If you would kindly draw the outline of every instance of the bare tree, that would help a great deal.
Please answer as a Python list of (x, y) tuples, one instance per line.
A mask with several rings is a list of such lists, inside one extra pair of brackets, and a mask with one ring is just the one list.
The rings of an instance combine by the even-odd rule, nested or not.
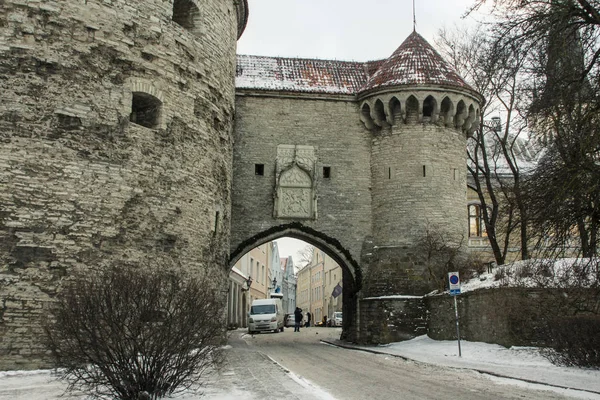
[(314, 246), (310, 245), (311, 244), (306, 244), (302, 249), (297, 252), (297, 254), (299, 257), (299, 263), (301, 264), (301, 268), (302, 268), (307, 265), (311, 264), (313, 257), (314, 250)]
[[(596, 0), (539, 0), (533, 1), (493, 0), (494, 13), (498, 20), (492, 29), (495, 45), (501, 49), (516, 48), (528, 55), (527, 59), (529, 103), (527, 109), (527, 118), (532, 124), (533, 131), (545, 148), (545, 154), (535, 171), (529, 176), (525, 185), (528, 211), (541, 248), (557, 251), (577, 245), (582, 255), (589, 257), (597, 255), (599, 224), (600, 226), (598, 188), (600, 173), (598, 164), (600, 143), (599, 123), (600, 105), (598, 101), (600, 90), (600, 3)], [(574, 245), (573, 237), (579, 240)]]
[(417, 246), (421, 251), (421, 254), (424, 255), (427, 277), (433, 284), (436, 289), (442, 292), (447, 288), (447, 276), (448, 272), (458, 271), (465, 277), (467, 277), (465, 266), (467, 266), (462, 240), (458, 243), (449, 239), (453, 236), (442, 230), (428, 227), (425, 234), (419, 240)]
[(65, 284), (52, 311), (52, 318), (45, 323), (48, 345), (57, 362), (59, 376), (69, 383), (68, 390), (84, 390), (95, 398), (136, 400), (141, 399), (157, 399), (200, 383), (206, 369), (220, 361), (220, 344), (223, 338), (223, 303), (220, 292), (199, 278), (177, 274), (166, 270), (125, 267), (115, 267), (105, 270), (75, 274)]
[(516, 47), (506, 47), (498, 46), (491, 34), (482, 24), (473, 31), (462, 30), (448, 31), (441, 31), (437, 43), (446, 57), (451, 60), (457, 71), (488, 101), (482, 108), (480, 127), (468, 141), (468, 170), (472, 178), (480, 202), (482, 215), (488, 238), (496, 263), (500, 265), (504, 264), (511, 241), (511, 235), (517, 230), (519, 237), (521, 256), (524, 260), (529, 257), (528, 240), (528, 217), (522, 194), (522, 172), (521, 164), (531, 155), (521, 145), (524, 139), (528, 120), (523, 117), (523, 79), (527, 57)]

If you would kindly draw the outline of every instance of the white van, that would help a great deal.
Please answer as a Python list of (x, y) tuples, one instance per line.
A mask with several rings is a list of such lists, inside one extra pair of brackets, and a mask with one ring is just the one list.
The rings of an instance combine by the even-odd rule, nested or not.
[(341, 327), (343, 324), (342, 312), (334, 312), (330, 320), (330, 326), (337, 327)]
[(248, 314), (248, 331), (250, 334), (264, 331), (283, 332), (284, 328), (284, 315), (280, 299), (270, 298), (272, 299), (259, 299), (252, 302), (251, 308)]

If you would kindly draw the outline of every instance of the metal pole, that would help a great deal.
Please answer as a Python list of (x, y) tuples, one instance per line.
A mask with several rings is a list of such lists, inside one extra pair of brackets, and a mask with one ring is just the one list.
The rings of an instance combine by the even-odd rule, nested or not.
[(454, 295), (455, 316), (456, 324), (456, 330), (457, 334), (458, 344), (459, 357), (462, 357), (461, 349), (460, 336), (459, 322), (459, 318), (456, 295)]

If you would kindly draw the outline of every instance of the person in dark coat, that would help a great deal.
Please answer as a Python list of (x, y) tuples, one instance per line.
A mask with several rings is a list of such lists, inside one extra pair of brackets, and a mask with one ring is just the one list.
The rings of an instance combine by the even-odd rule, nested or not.
[(311, 323), (311, 319), (312, 317), (310, 312), (307, 312), (307, 318), (306, 327), (309, 327)]
[(295, 319), (295, 323), (294, 332), (300, 332), (300, 327), (303, 317), (302, 310), (298, 307), (297, 306), (294, 313)]

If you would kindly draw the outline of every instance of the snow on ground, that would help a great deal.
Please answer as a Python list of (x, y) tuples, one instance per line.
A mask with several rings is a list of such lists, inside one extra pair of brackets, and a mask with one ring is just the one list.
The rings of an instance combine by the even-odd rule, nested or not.
[[(538, 348), (532, 347), (516, 347), (506, 348), (500, 345), (477, 342), (461, 341), (462, 358), (458, 356), (458, 341), (435, 341), (424, 335), (411, 340), (374, 347), (363, 347), (366, 349), (379, 351), (400, 356), (414, 360), (438, 365), (459, 368), (467, 368), (494, 375), (524, 380), (518, 383), (511, 378), (510, 383), (524, 385), (529, 383), (524, 381), (535, 382), (552, 385), (558, 387), (582, 390), (587, 392), (568, 391), (571, 396), (588, 399), (600, 399), (600, 371), (579, 368), (555, 366), (540, 354)], [(500, 378), (493, 378), (500, 383), (509, 383)], [(567, 394), (557, 388), (557, 392)]]
[[(499, 345), (475, 342), (461, 341), (462, 357), (458, 357), (457, 341), (435, 341), (423, 335), (412, 340), (374, 347), (363, 347), (369, 350), (375, 349), (380, 352), (397, 355), (417, 361), (450, 367), (472, 369), (492, 375), (491, 379), (496, 383), (516, 385), (547, 390), (546, 384), (555, 386), (551, 389), (566, 396), (582, 399), (600, 400), (600, 371), (556, 366), (539, 354), (539, 349), (531, 347), (517, 347), (505, 348)], [(38, 400), (59, 399), (64, 390), (64, 384), (53, 379), (51, 373), (45, 369), (36, 371), (18, 371), (0, 372), (0, 400)], [(181, 400), (195, 400), (200, 398), (210, 400), (253, 400), (257, 398), (250, 392), (232, 388), (228, 389), (209, 385), (196, 392), (189, 391), (174, 398)], [(324, 390), (290, 372), (290, 379), (295, 380), (311, 392), (313, 399), (330, 399)], [(76, 400), (82, 400), (84, 395), (75, 395), (61, 398)], [(543, 385), (536, 385), (535, 381)]]
[(492, 273), (484, 273), (477, 277), (461, 283), (461, 293), (481, 289), (504, 287), (566, 287), (573, 286), (588, 287), (597, 284), (597, 276), (600, 260), (596, 259), (584, 259), (568, 258), (570, 259), (546, 260), (528, 260), (511, 263), (493, 268)]

